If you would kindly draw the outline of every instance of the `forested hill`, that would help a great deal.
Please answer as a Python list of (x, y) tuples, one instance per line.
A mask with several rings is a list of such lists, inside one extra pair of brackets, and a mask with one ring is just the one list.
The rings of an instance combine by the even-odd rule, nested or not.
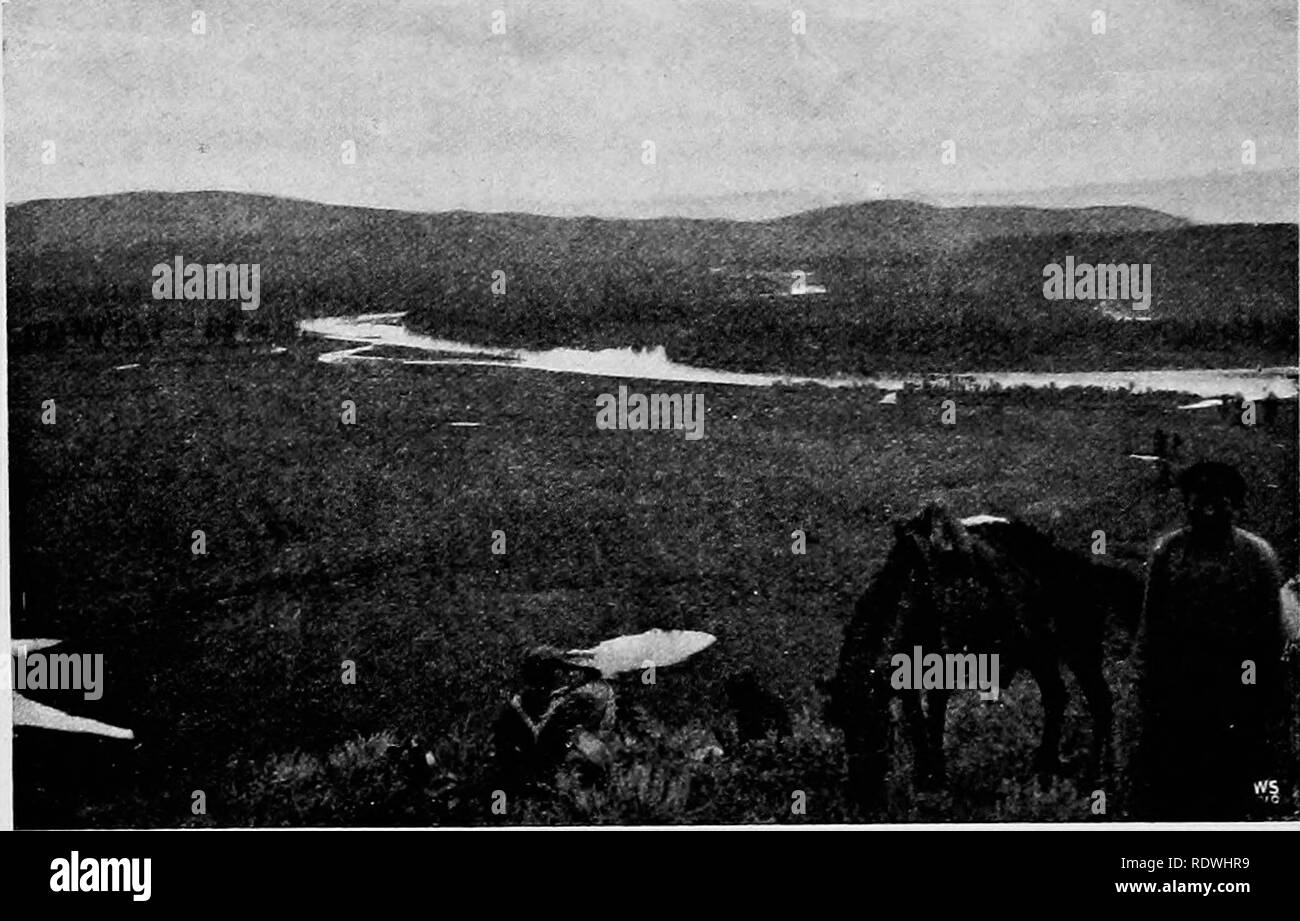
[[(982, 368), (1295, 363), (1296, 349), (1296, 225), (1199, 225), (1141, 208), (1038, 209), (1018, 207), (940, 208), (904, 201), (875, 201), (754, 222), (673, 219), (619, 220), (457, 212), (423, 214), (348, 207), (232, 193), (144, 193), (30, 202), (8, 206), (10, 335), (15, 348), (86, 344), (288, 338), (302, 316), (404, 310), (413, 326), (476, 342), (515, 345), (666, 345), (673, 357), (715, 365), (788, 371), (959, 370)], [(1153, 293), (1148, 324), (1117, 321), (1126, 305), (1044, 299), (1043, 267), (1071, 255), (1077, 263), (1150, 263)], [(263, 306), (247, 314), (231, 303), (154, 301), (151, 268), (180, 255), (188, 262), (260, 264)], [(794, 280), (819, 293), (791, 297)]]

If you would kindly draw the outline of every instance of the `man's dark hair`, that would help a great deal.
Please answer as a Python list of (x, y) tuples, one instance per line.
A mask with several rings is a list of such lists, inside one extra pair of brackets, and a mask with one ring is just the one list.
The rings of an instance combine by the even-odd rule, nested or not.
[(1227, 497), (1234, 507), (1240, 507), (1243, 501), (1246, 488), (1245, 481), (1235, 467), (1226, 463), (1215, 461), (1201, 461), (1185, 469), (1178, 477), (1178, 485), (1185, 497), (1194, 492)]
[(523, 679), (527, 684), (536, 685), (550, 683), (556, 669), (563, 671), (580, 674), (589, 681), (602, 677), (600, 670), (575, 660), (572, 654), (559, 647), (548, 645), (542, 645), (531, 648), (525, 653), (521, 669)]

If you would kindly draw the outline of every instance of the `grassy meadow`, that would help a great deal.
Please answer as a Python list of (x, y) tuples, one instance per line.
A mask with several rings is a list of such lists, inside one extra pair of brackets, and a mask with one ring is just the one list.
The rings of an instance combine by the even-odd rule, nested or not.
[[(609, 432), (595, 429), (596, 396), (621, 382), (502, 369), (317, 363), (328, 344), (299, 339), (277, 355), (266, 344), (187, 346), (88, 345), (14, 352), (9, 368), (14, 636), (64, 637), (66, 652), (104, 652), (108, 679), (102, 701), (84, 702), (77, 693), (32, 692), (34, 698), (135, 730), (134, 743), (22, 730), (15, 743), (18, 826), (182, 826), (720, 822), (1098, 820), (1124, 817), (1122, 778), (1108, 780), (1109, 814), (1095, 817), (1071, 776), (1043, 790), (1027, 768), (1042, 725), (1037, 687), (1023, 675), (995, 704), (957, 694), (948, 714), (949, 792), (913, 797), (903, 749), (884, 814), (857, 817), (845, 798), (842, 736), (825, 725), (815, 681), (834, 672), (843, 627), (888, 544), (891, 520), (942, 493), (959, 513), (1018, 513), (1083, 553), (1100, 527), (1115, 561), (1138, 570), (1154, 536), (1181, 521), (1178, 498), (1128, 453), (1148, 450), (1155, 427), (1183, 436), (1185, 458), (1215, 456), (1239, 463), (1252, 486), (1241, 522), (1275, 544), (1289, 572), (1297, 570), (1297, 426), (1293, 404), (1267, 426), (1229, 426), (1214, 412), (1174, 412), (1178, 397), (1076, 391), (957, 394), (957, 424), (941, 425), (939, 401), (952, 395), (913, 389), (889, 407), (871, 390), (705, 388), (706, 438), (688, 443), (679, 432)], [(719, 637), (714, 647), (644, 686), (635, 677), (619, 683), (620, 739), (610, 780), (591, 789), (565, 774), (554, 795), (515, 801), (495, 815), (488, 752), (490, 718), (510, 692), (521, 651), (538, 642), (578, 646), (653, 627), (705, 629)], [(723, 686), (728, 676), (749, 667), (792, 711), (794, 737), (739, 744)], [(1114, 633), (1107, 669), (1125, 731), (1129, 683), (1126, 637)], [(412, 778), (396, 755), (410, 736), (422, 737), (437, 755), (435, 778)], [(1090, 730), (1077, 694), (1067, 710), (1063, 755), (1081, 755)], [(807, 554), (791, 553), (793, 529), (808, 534)], [(42, 425), (42, 401), (55, 400), (57, 423)], [(506, 554), (491, 554), (492, 531), (506, 532)], [(355, 402), (356, 425), (341, 424), (342, 401)], [(343, 660), (356, 662), (356, 685), (341, 682)], [(626, 381), (644, 393), (687, 387)], [(806, 815), (791, 814), (796, 790), (807, 794)], [(193, 531), (203, 530), (207, 554), (192, 554)], [(206, 812), (194, 814), (195, 791), (203, 791)]]

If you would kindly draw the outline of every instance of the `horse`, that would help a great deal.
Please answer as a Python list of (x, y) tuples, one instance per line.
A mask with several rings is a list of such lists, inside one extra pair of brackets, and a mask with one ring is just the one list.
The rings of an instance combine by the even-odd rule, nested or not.
[(914, 786), (920, 791), (942, 787), (945, 777), (943, 738), (949, 689), (894, 689), (889, 664), (894, 653), (923, 649), (938, 653), (998, 653), (1000, 686), (1008, 687), (1017, 671), (1028, 670), (1041, 689), (1045, 719), (1034, 767), (1045, 780), (1060, 772), (1059, 745), (1067, 694), (1060, 667), (1063, 661), (1077, 678), (1091, 716), (1093, 728), (1091, 773), (1098, 775), (1112, 760), (1112, 697), (1102, 672), (1108, 620), (1115, 615), (1131, 637), (1141, 611), (1142, 579), (1117, 565), (1098, 563), (1056, 545), (1051, 538), (1023, 521), (985, 516), (959, 520), (942, 503), (930, 503), (909, 520), (894, 522), (895, 540), (886, 561), (855, 605), (855, 614), (845, 630), (837, 674), (822, 686), (829, 694), (827, 721), (844, 729), (853, 799), (865, 810), (879, 809), (891, 758), (891, 701), (899, 696), (914, 754)]

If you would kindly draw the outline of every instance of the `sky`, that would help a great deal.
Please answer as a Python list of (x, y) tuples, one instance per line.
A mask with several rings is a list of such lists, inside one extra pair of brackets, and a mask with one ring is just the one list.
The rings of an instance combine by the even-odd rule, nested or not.
[[(531, 0), (352, 0), (192, 0), (9, 0), (3, 5), (6, 202), (140, 190), (232, 189), (336, 203), (425, 211), (457, 209), (637, 217), (675, 214), (755, 219), (872, 197), (909, 198), (940, 204), (1144, 205), (1199, 220), (1297, 220), (1297, 26), (1294, 0)], [(1256, 162), (1242, 163), (1247, 141)]]

